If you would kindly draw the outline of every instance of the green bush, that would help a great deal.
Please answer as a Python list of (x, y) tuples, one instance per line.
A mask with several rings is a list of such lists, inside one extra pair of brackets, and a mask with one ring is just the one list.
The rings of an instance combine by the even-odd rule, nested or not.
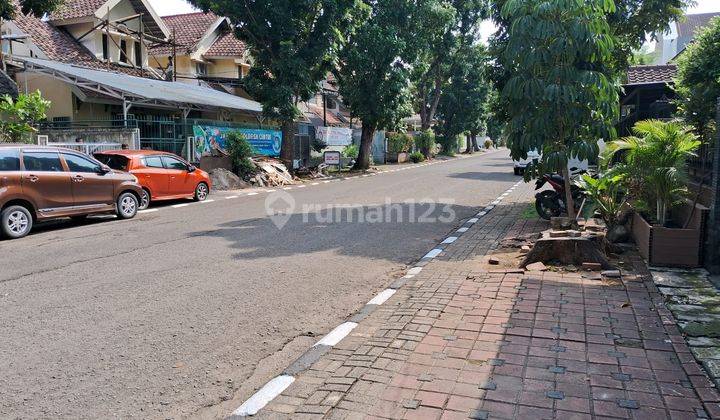
[(486, 149), (490, 149), (492, 148), (494, 144), (492, 140), (488, 139), (484, 142), (484, 145)]
[(405, 133), (393, 133), (388, 136), (387, 140), (388, 153), (395, 154), (408, 152), (412, 148), (413, 144), (413, 138), (409, 135)]
[(430, 154), (436, 142), (435, 135), (431, 130), (427, 130), (416, 134), (414, 138), (415, 146), (416, 150), (421, 151), (427, 151), (428, 154)]
[(423, 162), (425, 159), (425, 157), (421, 152), (417, 151), (412, 153), (411, 153), (409, 157), (412, 162), (415, 163)]
[(328, 146), (327, 143), (322, 140), (318, 138), (314, 138), (311, 143), (311, 147), (315, 152), (319, 153), (323, 151)]
[(357, 158), (359, 154), (359, 149), (357, 145), (353, 144), (346, 146), (342, 152), (342, 155), (347, 158)]
[(453, 136), (449, 137), (443, 136), (438, 137), (438, 141), (441, 146), (441, 154), (448, 156), (454, 156), (458, 150), (459, 144), (459, 136)]
[(234, 172), (241, 177), (247, 177), (251, 175), (255, 172), (255, 167), (250, 158), (254, 155), (254, 150), (242, 133), (238, 132), (230, 132), (227, 136), (227, 149), (232, 162)]

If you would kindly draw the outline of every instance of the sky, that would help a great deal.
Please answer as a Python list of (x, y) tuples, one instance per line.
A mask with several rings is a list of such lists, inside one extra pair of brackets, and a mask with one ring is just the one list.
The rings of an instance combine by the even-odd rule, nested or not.
[[(194, 12), (194, 8), (188, 4), (185, 0), (148, 0), (151, 4), (161, 16)], [(687, 13), (697, 13), (720, 12), (720, 0), (695, 0), (697, 5), (689, 9)], [(482, 24), (481, 30), (482, 34), (482, 39), (485, 40), (494, 32), (494, 26), (491, 21), (487, 21)]]

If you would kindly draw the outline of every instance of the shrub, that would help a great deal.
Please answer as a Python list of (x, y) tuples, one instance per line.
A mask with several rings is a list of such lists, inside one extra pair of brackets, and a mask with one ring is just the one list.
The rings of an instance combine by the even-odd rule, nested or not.
[(342, 152), (342, 155), (347, 158), (352, 158), (354, 159), (358, 157), (359, 153), (359, 149), (357, 145), (353, 144), (346, 146)]
[(0, 96), (0, 142), (22, 142), (33, 143), (30, 134), (35, 131), (31, 124), (46, 118), (46, 112), (52, 103), (44, 99), (39, 91), (29, 94), (20, 94), (16, 100), (9, 95)]
[(411, 153), (409, 157), (412, 162), (415, 163), (423, 162), (425, 159), (425, 157), (421, 152), (417, 151), (412, 153)]
[(317, 137), (313, 139), (311, 143), (311, 147), (315, 152), (319, 153), (323, 151), (328, 146), (327, 143)]
[(431, 130), (427, 130), (416, 134), (414, 138), (415, 146), (416, 150), (420, 151), (426, 154), (431, 154), (433, 146), (435, 145), (435, 134)]
[(441, 147), (441, 154), (448, 156), (454, 156), (458, 149), (459, 145), (459, 136), (453, 136), (449, 137), (441, 136), (437, 138)]
[(405, 133), (393, 133), (388, 136), (387, 148), (388, 146), (388, 153), (395, 154), (408, 152), (412, 148), (413, 144), (413, 138), (409, 135)]
[(485, 139), (484, 145), (486, 149), (490, 149), (492, 148), (494, 144), (492, 140), (488, 139), (486, 141)]
[(232, 162), (234, 172), (241, 177), (246, 177), (252, 175), (255, 171), (255, 166), (250, 159), (254, 155), (254, 150), (242, 133), (238, 132), (229, 132), (226, 139), (228, 152)]
[(617, 225), (621, 216), (621, 213), (627, 199), (624, 189), (624, 184), (625, 176), (621, 171), (612, 169), (602, 173), (596, 178), (586, 174), (576, 181), (577, 185), (584, 190), (590, 202), (589, 205), (593, 210), (597, 211), (610, 229)]

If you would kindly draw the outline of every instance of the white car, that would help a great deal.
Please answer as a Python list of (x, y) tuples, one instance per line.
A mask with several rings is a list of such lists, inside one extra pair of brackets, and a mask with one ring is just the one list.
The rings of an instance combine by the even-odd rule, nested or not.
[(536, 150), (532, 150), (527, 153), (527, 159), (517, 160), (513, 160), (514, 168), (514, 175), (522, 175), (527, 167), (531, 162), (536, 161), (540, 159), (540, 153)]

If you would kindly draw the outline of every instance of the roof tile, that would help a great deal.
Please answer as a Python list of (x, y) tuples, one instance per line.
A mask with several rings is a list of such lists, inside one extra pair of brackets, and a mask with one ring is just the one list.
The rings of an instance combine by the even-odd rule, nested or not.
[(65, 0), (50, 16), (50, 20), (59, 20), (79, 18), (94, 15), (99, 8), (107, 2), (107, 0)]
[(685, 15), (681, 20), (677, 22), (678, 36), (688, 36), (692, 37), (696, 36), (698, 31), (709, 25), (710, 21), (715, 17), (720, 16), (720, 12), (713, 12), (715, 13), (692, 14)]
[(677, 66), (672, 64), (666, 65), (656, 65), (636, 66), (632, 66), (628, 69), (627, 78), (627, 85), (647, 84), (658, 83), (671, 83), (677, 74)]
[[(197, 44), (211, 25), (219, 18), (213, 13), (196, 12), (194, 13), (184, 14), (162, 17), (163, 21), (171, 32), (171, 37), (175, 36), (175, 42), (180, 45), (176, 51), (181, 54), (188, 54), (193, 52)], [(153, 54), (172, 54), (172, 46), (165, 45), (152, 48)]]

